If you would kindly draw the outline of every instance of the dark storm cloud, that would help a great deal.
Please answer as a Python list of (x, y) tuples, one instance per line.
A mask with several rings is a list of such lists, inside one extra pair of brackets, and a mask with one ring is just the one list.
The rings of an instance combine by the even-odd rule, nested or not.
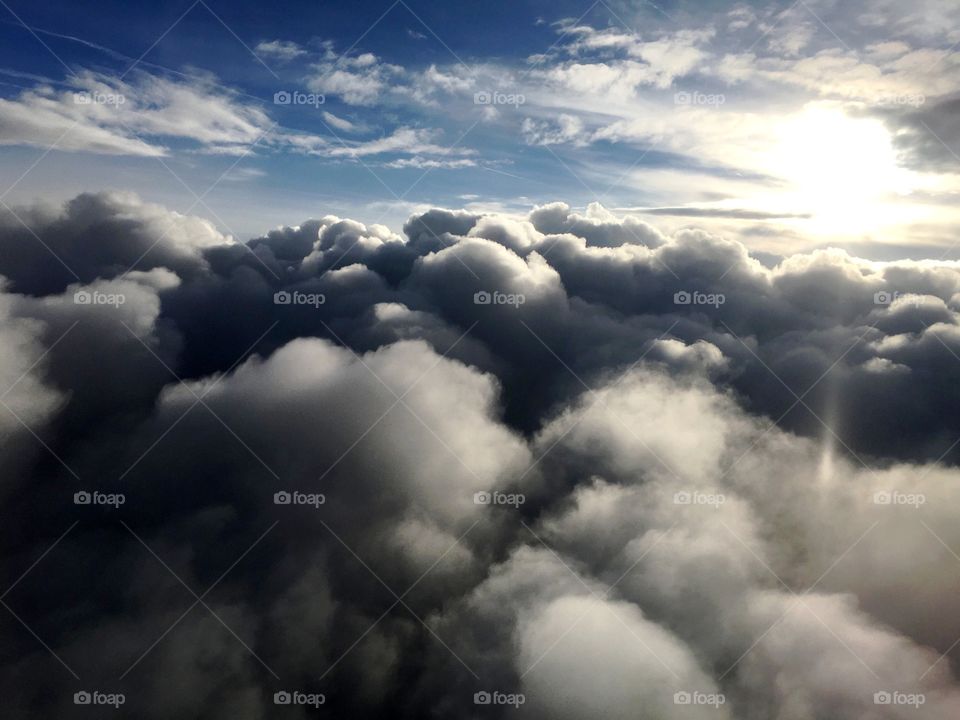
[[(72, 693), (84, 689), (126, 693), (119, 717), (275, 718), (274, 691), (323, 692), (335, 716), (586, 718), (902, 718), (908, 708), (875, 703), (875, 692), (925, 698), (908, 716), (936, 720), (957, 714), (960, 696), (951, 672), (959, 631), (954, 548), (960, 548), (955, 440), (960, 434), (960, 271), (950, 262), (869, 263), (837, 251), (819, 251), (764, 266), (740, 244), (693, 229), (667, 236), (636, 218), (619, 218), (594, 205), (582, 215), (557, 202), (521, 218), (435, 209), (410, 219), (399, 237), (386, 228), (326, 215), (241, 244), (208, 223), (116, 194), (80, 195), (63, 209), (15, 209), (0, 225), (0, 297), (2, 465), (7, 616), (0, 662), (0, 689), (11, 717), (80, 717)], [(123, 506), (74, 505), (74, 492), (124, 493)], [(521, 707), (474, 705), (480, 691), (524, 694)], [(274, 493), (295, 491), (315, 504), (275, 504)], [(677, 702), (685, 693), (725, 699), (716, 705)]]

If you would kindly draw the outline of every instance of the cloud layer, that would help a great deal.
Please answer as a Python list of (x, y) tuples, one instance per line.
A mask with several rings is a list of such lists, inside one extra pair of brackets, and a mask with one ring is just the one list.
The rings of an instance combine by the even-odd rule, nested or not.
[[(593, 204), (582, 214), (559, 202), (516, 216), (436, 209), (410, 217), (400, 236), (385, 227), (326, 215), (241, 243), (201, 218), (181, 216), (127, 194), (80, 195), (62, 208), (18, 208), (0, 215), (3, 467), (6, 621), (0, 687), (12, 716), (73, 717), (76, 691), (124, 692), (129, 717), (273, 718), (276, 691), (322, 693), (335, 715), (364, 717), (693, 718), (945, 718), (960, 712), (960, 691), (954, 678), (959, 550), (956, 388), (960, 387), (960, 271), (952, 262), (867, 262), (833, 250), (760, 261), (738, 243), (691, 228), (671, 235)], [(123, 505), (74, 504), (82, 491), (124, 495)]]

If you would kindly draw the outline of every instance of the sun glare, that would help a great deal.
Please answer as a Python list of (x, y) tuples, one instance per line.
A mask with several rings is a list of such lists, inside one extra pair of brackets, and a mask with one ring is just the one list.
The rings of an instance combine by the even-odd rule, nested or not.
[(822, 232), (857, 232), (905, 221), (904, 208), (893, 201), (914, 189), (916, 180), (910, 172), (898, 166), (891, 136), (880, 120), (851, 118), (837, 108), (812, 107), (784, 122), (779, 129), (772, 157), (772, 171), (785, 181), (790, 204), (800, 211), (810, 213), (813, 228)]

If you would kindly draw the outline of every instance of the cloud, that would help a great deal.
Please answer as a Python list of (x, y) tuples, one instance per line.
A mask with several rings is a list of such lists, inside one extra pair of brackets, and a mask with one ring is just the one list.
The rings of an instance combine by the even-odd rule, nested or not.
[(291, 41), (273, 40), (260, 42), (253, 50), (257, 53), (284, 62), (288, 62), (304, 55), (308, 53), (296, 43)]
[(387, 153), (399, 153), (415, 155), (462, 156), (474, 153), (471, 149), (440, 145), (432, 141), (439, 135), (436, 130), (400, 127), (388, 135), (378, 139), (359, 142), (349, 142), (339, 147), (330, 147), (322, 153), (335, 157), (362, 157)]
[(453, 160), (439, 160), (416, 158), (402, 158), (385, 164), (385, 167), (396, 168), (437, 169), (455, 169), (475, 166), (476, 162), (468, 158), (464, 158)]
[(796, 217), (800, 218), (809, 217), (809, 214), (787, 214), (735, 209), (692, 207), (660, 207), (637, 210), (643, 214), (656, 215), (673, 215), (689, 217), (727, 217), (732, 218), (766, 220), (787, 217)]
[(326, 111), (323, 112), (323, 117), (325, 121), (338, 130), (345, 132), (354, 132), (359, 129), (356, 124), (344, 118), (338, 116)]
[[(431, 142), (440, 135), (440, 130), (399, 125), (377, 139), (360, 141), (335, 138), (280, 126), (264, 108), (265, 99), (251, 99), (218, 85), (211, 76), (176, 80), (143, 72), (132, 73), (131, 80), (124, 81), (85, 71), (72, 80), (70, 91), (58, 91), (46, 84), (24, 91), (14, 100), (0, 100), (0, 144), (21, 145), (101, 154), (163, 157), (172, 154), (172, 145), (186, 142), (188, 149), (202, 154), (246, 156), (263, 150), (335, 157), (364, 157), (387, 153), (421, 156), (467, 156), (476, 152), (466, 147), (447, 147)], [(357, 133), (369, 130), (365, 122), (349, 120), (322, 110), (323, 122), (336, 132)], [(364, 72), (381, 65), (372, 55), (362, 55), (347, 64)], [(231, 170), (226, 179), (235, 179), (254, 170)], [(427, 163), (427, 158), (408, 158), (409, 162)], [(351, 85), (351, 93), (365, 93), (364, 89)], [(325, 92), (338, 92), (324, 84)], [(467, 167), (465, 159), (454, 166)]]
[(340, 97), (346, 104), (360, 106), (370, 106), (380, 103), (395, 90), (397, 84), (405, 75), (405, 70), (400, 66), (383, 62), (373, 53), (364, 53), (356, 56), (341, 57), (334, 62), (324, 62), (316, 64), (308, 81), (308, 88), (313, 91)]
[(550, 145), (567, 143), (584, 144), (584, 126), (582, 121), (575, 116), (566, 114), (559, 115), (555, 124), (547, 122), (539, 122), (527, 117), (523, 122), (521, 130), (527, 143), (533, 145)]
[(960, 124), (957, 120), (957, 112), (960, 107), (960, 99), (949, 99), (918, 108), (906, 113), (888, 114), (888, 121), (895, 133), (894, 138), (898, 147), (905, 155), (909, 165), (934, 171), (953, 173), (957, 167), (953, 148), (960, 146)]
[(701, 67), (711, 54), (702, 48), (714, 37), (714, 31), (685, 29), (663, 35), (651, 40), (632, 32), (615, 29), (598, 30), (585, 24), (558, 28), (562, 40), (568, 37), (573, 39), (561, 45), (565, 52), (575, 57), (613, 52), (636, 60), (619, 59), (611, 62), (573, 63), (564, 67), (554, 68), (546, 73), (553, 79), (573, 83), (575, 87), (592, 74), (599, 73), (600, 87), (594, 89), (602, 92), (606, 88), (620, 84), (622, 94), (631, 95), (639, 85), (651, 85), (663, 88), (669, 87), (676, 78), (684, 76)]
[(129, 82), (85, 71), (71, 79), (70, 90), (58, 91), (49, 86), (40, 86), (24, 91), (14, 100), (0, 100), (0, 143), (34, 145), (69, 150), (118, 155), (165, 156), (169, 151), (161, 142), (176, 139), (191, 141), (210, 151), (238, 152), (262, 137), (270, 127), (268, 116), (261, 108), (241, 103), (238, 98), (217, 87), (211, 80), (195, 79), (179, 81), (137, 72)]
[[(122, 689), (138, 716), (270, 717), (278, 686), (325, 693), (328, 706), (350, 716), (474, 716), (476, 693), (514, 699), (518, 707), (492, 706), (491, 715), (527, 717), (634, 717), (645, 708), (667, 720), (755, 717), (901, 718), (906, 708), (875, 697), (924, 698), (909, 715), (938, 720), (960, 710), (953, 641), (960, 633), (952, 548), (960, 547), (956, 402), (960, 378), (960, 267), (948, 261), (872, 263), (832, 249), (759, 262), (739, 243), (692, 227), (670, 233), (594, 204), (580, 211), (556, 202), (514, 215), (437, 208), (411, 216), (401, 233), (328, 214), (240, 243), (201, 218), (182, 215), (120, 193), (83, 194), (61, 207), (15, 208), (0, 220), (0, 333), (3, 343), (3, 493), (12, 590), (4, 600), (87, 685)], [(0, 690), (13, 714), (61, 717), (71, 713), (78, 683), (29, 632), (14, 632), (0, 668)], [(73, 503), (74, 492), (124, 492), (122, 511)], [(285, 491), (317, 502), (274, 502)]]

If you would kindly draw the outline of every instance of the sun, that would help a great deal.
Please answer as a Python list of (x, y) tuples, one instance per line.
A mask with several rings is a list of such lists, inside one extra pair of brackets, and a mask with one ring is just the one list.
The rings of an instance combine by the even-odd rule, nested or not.
[(769, 159), (772, 173), (783, 179), (787, 203), (800, 211), (811, 215), (810, 224), (815, 231), (834, 233), (868, 231), (886, 225), (904, 222), (905, 207), (896, 201), (916, 188), (917, 180), (914, 174), (899, 166), (892, 136), (879, 119), (850, 117), (837, 107), (810, 106), (802, 112), (783, 121), (776, 129), (774, 146)]

